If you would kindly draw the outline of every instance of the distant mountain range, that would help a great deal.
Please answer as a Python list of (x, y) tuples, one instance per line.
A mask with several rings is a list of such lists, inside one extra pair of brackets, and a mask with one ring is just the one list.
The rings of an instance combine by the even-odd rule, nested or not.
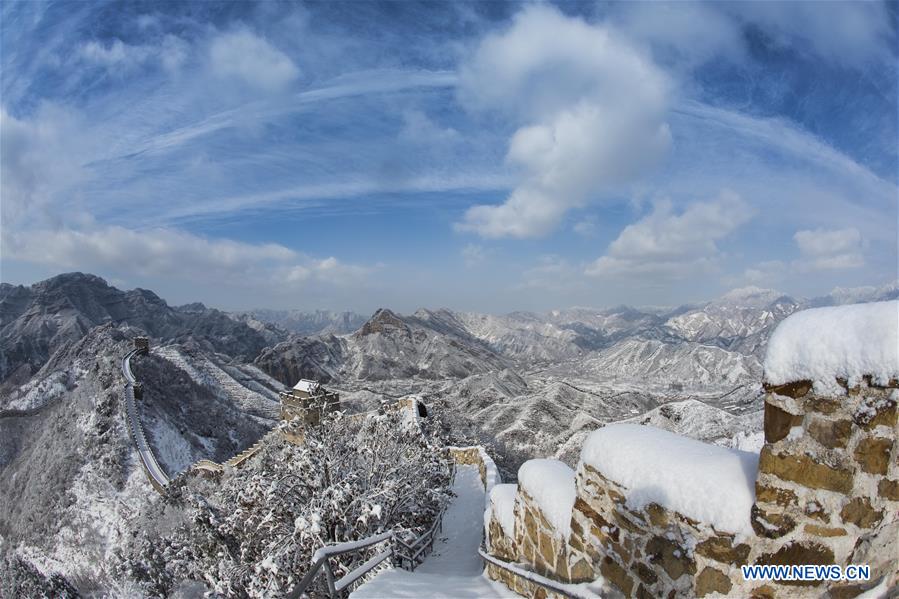
[(648, 423), (723, 445), (752, 446), (761, 430), (761, 362), (769, 333), (788, 314), (805, 307), (897, 298), (897, 284), (875, 288), (841, 289), (821, 298), (802, 300), (759, 288), (740, 289), (708, 303), (671, 309), (619, 307), (604, 309), (576, 308), (539, 314), (519, 312), (502, 315), (423, 309), (407, 316), (382, 308), (367, 319), (352, 313), (255, 310), (232, 315), (197, 303), (173, 307), (147, 289), (119, 290), (93, 275), (70, 272), (27, 287), (0, 284), (0, 497), (13, 499), (0, 501), (0, 536), (12, 546), (29, 547), (48, 558), (54, 569), (80, 573), (110, 556), (133, 513), (147, 500), (148, 485), (137, 463), (124, 420), (119, 363), (135, 335), (151, 336), (151, 353), (136, 360), (135, 371), (145, 388), (139, 408), (152, 446), (163, 468), (172, 476), (200, 458), (222, 460), (248, 446), (277, 422), (278, 391), (302, 377), (319, 379), (340, 392), (344, 409), (363, 411), (413, 392), (446, 415), (461, 440), (488, 444), (508, 479), (526, 457), (555, 456), (572, 463), (586, 434), (605, 423), (620, 420)]

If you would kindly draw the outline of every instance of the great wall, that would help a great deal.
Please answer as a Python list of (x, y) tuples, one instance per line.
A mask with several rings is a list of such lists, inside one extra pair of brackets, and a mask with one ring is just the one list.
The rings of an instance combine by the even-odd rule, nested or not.
[[(494, 462), (481, 447), (447, 448), (454, 464), (476, 466), (488, 500), (483, 521), (467, 523), (482, 528), (484, 544), (479, 551), (488, 578), (501, 582), (520, 595), (537, 598), (618, 595), (637, 598), (731, 596), (765, 599), (820, 597), (851, 599), (877, 586), (899, 597), (899, 454), (897, 414), (899, 378), (856, 374), (850, 378), (834, 377), (827, 381), (798, 378), (764, 383), (764, 444), (759, 455), (713, 446), (646, 426), (614, 423), (593, 432), (585, 442), (576, 471), (555, 460), (530, 460), (520, 468), (518, 484), (502, 485)], [(746, 580), (741, 566), (764, 566), (867, 566), (868, 577), (857, 580)], [(157, 490), (164, 490), (165, 480), (155, 476), (156, 468), (133, 404), (135, 382), (128, 361), (141, 350), (135, 349), (123, 359), (130, 426), (146, 472)], [(420, 401), (406, 398), (395, 407), (421, 413)], [(228, 462), (237, 467), (258, 449), (259, 443)], [(219, 472), (222, 466), (204, 459), (194, 467)], [(376, 565), (374, 561), (354, 573), (355, 581)], [(370, 539), (360, 539), (354, 546), (363, 547)], [(337, 591), (329, 579), (332, 597)]]

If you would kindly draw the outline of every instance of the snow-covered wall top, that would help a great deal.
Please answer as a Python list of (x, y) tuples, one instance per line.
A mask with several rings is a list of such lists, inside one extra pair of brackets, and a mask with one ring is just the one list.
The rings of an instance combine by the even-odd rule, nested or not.
[(549, 459), (533, 459), (523, 463), (518, 472), (518, 478), (519, 484), (536, 503), (556, 532), (566, 539), (570, 536), (570, 523), (572, 512), (576, 497), (575, 472), (571, 468), (559, 460)]
[(714, 526), (716, 530), (749, 535), (753, 534), (749, 517), (755, 498), (755, 482), (758, 465), (758, 455), (699, 442), (655, 427), (632, 424), (612, 424), (592, 432), (582, 448), (581, 462), (590, 465), (606, 477), (628, 489), (627, 506), (636, 509), (655, 503), (694, 519)]
[(899, 300), (833, 307), (815, 308), (795, 313), (781, 322), (769, 340), (764, 367), (766, 382), (777, 385), (803, 380), (809, 380), (833, 386), (836, 377), (845, 378), (851, 382), (869, 374), (884, 385), (892, 378), (899, 377), (899, 353), (897, 335), (899, 328)]
[(492, 512), (502, 527), (504, 533), (510, 538), (514, 538), (514, 509), (517, 493), (517, 484), (501, 484), (494, 486), (489, 495), (489, 499)]

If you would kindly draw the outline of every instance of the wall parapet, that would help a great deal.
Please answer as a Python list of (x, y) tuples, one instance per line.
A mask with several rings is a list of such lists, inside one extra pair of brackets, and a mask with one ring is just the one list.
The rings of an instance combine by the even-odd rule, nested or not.
[[(560, 583), (575, 584), (603, 580), (628, 597), (656, 597), (725, 595), (771, 599), (783, 597), (854, 597), (878, 585), (898, 585), (896, 541), (899, 536), (899, 449), (897, 445), (897, 381), (875, 384), (871, 377), (860, 377), (852, 387), (840, 380), (842, 394), (804, 381), (768, 387), (765, 399), (765, 442), (754, 468), (746, 476), (750, 501), (738, 501), (746, 524), (724, 526), (712, 516), (684, 512), (670, 496), (636, 484), (618, 468), (597, 466), (583, 454), (575, 475), (576, 498), (570, 516), (570, 535), (565, 542), (535, 500), (520, 484), (514, 496), (514, 532), (508, 534), (494, 509), (489, 510), (485, 522), (490, 556), (525, 565), (530, 571)], [(740, 566), (755, 564), (871, 565), (871, 578), (862, 582), (745, 582)], [(489, 567), (487, 574), (525, 595), (533, 595), (537, 589)], [(709, 446), (709, 451), (727, 450)]]

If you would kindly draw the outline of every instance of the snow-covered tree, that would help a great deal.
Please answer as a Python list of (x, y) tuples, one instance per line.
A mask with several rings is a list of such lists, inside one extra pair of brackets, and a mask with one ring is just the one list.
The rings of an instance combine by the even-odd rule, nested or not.
[[(305, 430), (305, 444), (298, 446), (283, 442), (270, 442), (242, 469), (226, 472), (219, 486), (191, 478), (177, 480), (162, 512), (146, 516), (129, 550), (123, 553), (119, 572), (140, 583), (147, 593), (165, 595), (188, 580), (203, 581), (212, 591), (230, 596), (265, 597), (287, 593), (309, 569), (314, 551), (329, 543), (355, 540), (388, 530), (401, 531), (413, 538), (427, 529), (448, 499), (451, 467), (438, 434), (425, 434), (407, 413), (388, 413), (349, 417), (337, 413), (325, 419), (321, 426)], [(348, 556), (338, 566), (338, 577), (378, 550), (371, 548), (360, 555)]]

